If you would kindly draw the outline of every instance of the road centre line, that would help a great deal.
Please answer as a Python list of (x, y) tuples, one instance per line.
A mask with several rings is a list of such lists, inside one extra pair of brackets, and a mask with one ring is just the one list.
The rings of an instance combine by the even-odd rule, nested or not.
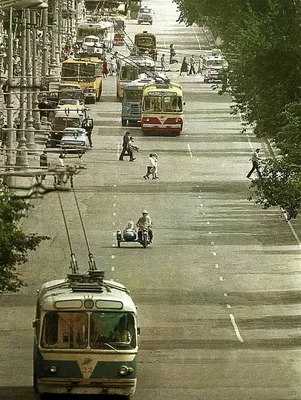
[(198, 43), (199, 48), (201, 51), (201, 45), (198, 37), (194, 27), (192, 26), (193, 31), (195, 36)]
[(190, 146), (189, 142), (187, 145), (190, 156), (190, 158), (193, 158), (193, 156)]
[(235, 319), (233, 315), (234, 314), (229, 314), (230, 319), (234, 329), (236, 335), (238, 339), (242, 344), (244, 341), (240, 334), (238, 327), (235, 321)]

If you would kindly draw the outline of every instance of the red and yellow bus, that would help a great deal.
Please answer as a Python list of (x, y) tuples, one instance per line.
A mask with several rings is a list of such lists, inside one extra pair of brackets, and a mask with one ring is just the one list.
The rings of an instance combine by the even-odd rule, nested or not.
[(183, 93), (181, 85), (174, 83), (152, 83), (144, 87), (143, 91), (142, 104), (141, 127), (143, 133), (152, 132), (165, 132), (168, 134), (180, 134), (183, 128)]

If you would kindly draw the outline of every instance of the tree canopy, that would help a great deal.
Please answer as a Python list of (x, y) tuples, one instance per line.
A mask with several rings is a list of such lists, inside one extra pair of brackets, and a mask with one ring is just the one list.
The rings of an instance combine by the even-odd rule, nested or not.
[[(195, 23), (208, 26), (215, 36), (219, 36), (222, 40), (222, 49), (227, 59), (229, 67), (225, 73), (221, 92), (230, 91), (236, 104), (235, 110), (242, 112), (246, 123), (254, 127), (254, 132), (257, 137), (267, 139), (279, 149), (279, 154), (284, 156), (280, 163), (272, 159), (262, 167), (268, 170), (263, 174), (259, 189), (260, 196), (267, 196), (267, 205), (281, 205), (284, 199), (279, 197), (278, 201), (270, 201), (271, 190), (265, 191), (265, 183), (269, 189), (273, 181), (277, 189), (277, 193), (287, 192), (287, 184), (282, 180), (273, 180), (268, 182), (267, 177), (276, 176), (269, 172), (281, 167), (280, 174), (292, 165), (298, 165), (288, 180), (297, 185), (296, 175), (300, 174), (301, 154), (301, 52), (301, 0), (175, 0), (180, 11), (180, 20), (189, 25)], [(288, 200), (292, 202), (291, 194)]]
[(28, 251), (31, 251), (35, 250), (41, 241), (49, 238), (45, 236), (39, 236), (35, 234), (26, 234), (22, 229), (20, 225), (20, 220), (24, 217), (26, 212), (31, 206), (13, 194), (4, 194), (0, 196), (0, 292), (7, 291), (16, 291), (25, 285), (20, 276), (19, 267), (28, 261)]

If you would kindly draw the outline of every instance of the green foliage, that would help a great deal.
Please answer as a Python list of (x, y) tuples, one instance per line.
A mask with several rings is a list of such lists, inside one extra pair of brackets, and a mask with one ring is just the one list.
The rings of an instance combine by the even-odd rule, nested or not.
[(253, 180), (251, 186), (254, 190), (254, 194), (251, 198), (256, 197), (255, 203), (260, 204), (266, 209), (275, 206), (280, 206), (287, 214), (287, 219), (296, 218), (301, 206), (301, 180), (300, 167), (290, 163), (290, 159), (288, 157), (284, 157), (279, 160), (271, 159), (265, 160), (262, 165), (262, 177)]
[(16, 291), (25, 284), (20, 277), (17, 267), (19, 267), (28, 261), (27, 255), (29, 251), (35, 250), (41, 241), (49, 238), (45, 236), (39, 236), (35, 234), (27, 234), (23, 232), (19, 225), (20, 220), (24, 217), (25, 213), (31, 206), (27, 204), (24, 200), (18, 199), (18, 197), (12, 194), (5, 194), (0, 196), (0, 292), (5, 291)]

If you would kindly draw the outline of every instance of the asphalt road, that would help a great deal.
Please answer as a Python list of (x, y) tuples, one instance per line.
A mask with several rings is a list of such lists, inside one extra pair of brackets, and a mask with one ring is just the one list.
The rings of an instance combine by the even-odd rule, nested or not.
[[(301, 232), (299, 221), (287, 224), (277, 209), (263, 210), (247, 200), (250, 194), (247, 175), (252, 147), (261, 147), (264, 154), (268, 155), (265, 144), (257, 143), (249, 130), (247, 135), (241, 133), (240, 118), (229, 115), (230, 97), (218, 95), (199, 75), (180, 78), (174, 64), (169, 75), (172, 80), (182, 83), (185, 95), (185, 129), (180, 137), (143, 137), (139, 128), (130, 128), (139, 149), (134, 163), (118, 161), (123, 135), (127, 128), (121, 126), (120, 114), (121, 104), (115, 100), (115, 77), (108, 77), (104, 82), (104, 92), (100, 103), (91, 107), (90, 115), (95, 118), (96, 125), (93, 135), (93, 149), (86, 154), (84, 161), (87, 167), (75, 179), (75, 189), (91, 249), (99, 269), (105, 269), (107, 277), (122, 282), (130, 289), (138, 310), (141, 329), (138, 386), (134, 400), (226, 400), (282, 400), (301, 399), (300, 372), (300, 243), (297, 235)], [(51, 240), (42, 244), (37, 252), (30, 255), (30, 262), (21, 270), (29, 286), (16, 294), (2, 295), (0, 301), (0, 398), (4, 400), (34, 399), (32, 385), (32, 321), (34, 317), (36, 290), (42, 282), (64, 276), (68, 272), (70, 252), (57, 194), (53, 193), (35, 201), (35, 209), (26, 221), (27, 230), (51, 236)], [(200, 29), (178, 25), (175, 5), (169, 1), (151, 0), (149, 4), (155, 9), (154, 25), (145, 29), (158, 34), (159, 50), (168, 54), (169, 43), (174, 43), (179, 59), (184, 55), (199, 54), (208, 44)], [(128, 220), (136, 221), (145, 207), (154, 221), (154, 243), (145, 250), (140, 245), (116, 247), (115, 232), (126, 225)], [(86, 271), (88, 264), (88, 253), (72, 192), (61, 194), (72, 243), (81, 271)], [(142, 177), (146, 169), (148, 154), (154, 150), (158, 155), (158, 181), (145, 181)], [(131, 35), (144, 29), (134, 21), (128, 21), (127, 28)]]

